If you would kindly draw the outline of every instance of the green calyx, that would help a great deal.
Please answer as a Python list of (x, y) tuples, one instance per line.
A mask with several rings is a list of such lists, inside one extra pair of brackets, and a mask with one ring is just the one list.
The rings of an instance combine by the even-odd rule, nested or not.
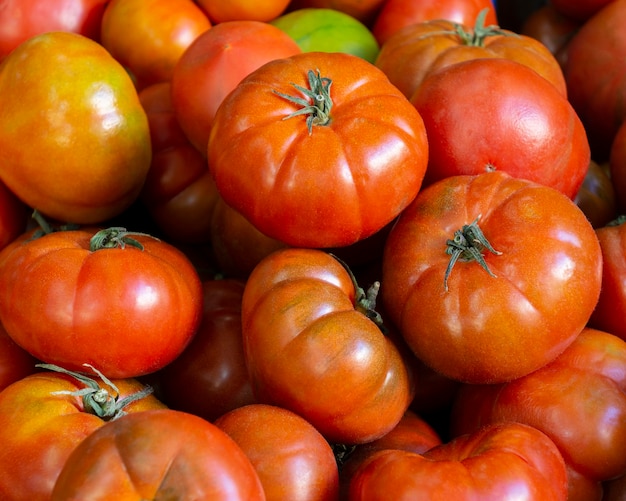
[(90, 238), (90, 251), (95, 251), (103, 249), (124, 248), (127, 244), (140, 250), (145, 249), (139, 241), (132, 237), (134, 235), (148, 236), (157, 239), (145, 233), (135, 232), (130, 232), (122, 227), (111, 227), (99, 231)]
[(283, 120), (306, 114), (306, 123), (310, 136), (314, 125), (327, 125), (330, 121), (330, 112), (333, 104), (330, 95), (330, 89), (332, 82), (329, 78), (321, 77), (318, 69), (317, 73), (310, 69), (307, 74), (308, 78), (309, 88), (306, 88), (294, 83), (292, 85), (298, 90), (305, 95), (307, 99), (287, 94), (273, 90), (274, 93), (302, 107), (298, 110), (284, 117)]

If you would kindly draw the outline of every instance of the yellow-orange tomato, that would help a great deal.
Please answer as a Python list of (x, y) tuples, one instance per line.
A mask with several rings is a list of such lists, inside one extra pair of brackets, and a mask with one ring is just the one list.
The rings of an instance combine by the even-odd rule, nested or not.
[(3, 61), (0, 74), (0, 179), (26, 204), (55, 219), (80, 223), (94, 223), (106, 220), (122, 212), (134, 202), (140, 191), (151, 162), (150, 136), (146, 115), (139, 101), (133, 82), (122, 66), (97, 42), (78, 34), (63, 32), (49, 32), (32, 38), (20, 45)]

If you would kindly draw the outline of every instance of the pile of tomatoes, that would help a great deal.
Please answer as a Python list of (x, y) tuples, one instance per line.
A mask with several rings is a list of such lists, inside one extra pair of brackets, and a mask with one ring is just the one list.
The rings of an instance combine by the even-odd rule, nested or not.
[(3, 501), (136, 500), (335, 500), (439, 499), (613, 501), (626, 498), (626, 224), (626, 66), (626, 0), (523, 2), (479, 0), (267, 0), (0, 0), (0, 497)]

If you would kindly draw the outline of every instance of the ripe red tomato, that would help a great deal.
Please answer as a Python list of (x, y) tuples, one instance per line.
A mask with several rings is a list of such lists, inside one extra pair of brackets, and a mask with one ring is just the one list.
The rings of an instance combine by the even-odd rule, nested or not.
[(29, 231), (0, 252), (0, 318), (10, 336), (22, 347), (38, 359), (74, 370), (80, 370), (84, 363), (89, 363), (109, 377), (134, 377), (158, 370), (178, 356), (191, 339), (201, 318), (202, 304), (201, 284), (195, 269), (184, 255), (170, 244), (148, 236), (129, 234), (118, 227), (97, 232), (86, 230), (58, 231), (36, 238)]
[(240, 212), (263, 233), (289, 245), (315, 248), (346, 246), (373, 235), (394, 219), (416, 195), (421, 185), (428, 156), (428, 144), (423, 122), (411, 104), (378, 68), (359, 57), (342, 53), (309, 52), (270, 62), (247, 76), (223, 102), (216, 114), (211, 131), (208, 150), (209, 169), (225, 202)]
[(254, 70), (271, 60), (290, 56), (301, 52), (300, 48), (292, 38), (280, 29), (265, 22), (247, 20), (220, 23), (196, 38), (179, 59), (172, 76), (172, 99), (175, 112), (181, 127), (191, 142), (202, 154), (206, 155), (209, 134), (216, 111), (224, 98), (245, 77)]
[(545, 45), (535, 39), (493, 26), (484, 26), (484, 10), (472, 25), (462, 25), (446, 20), (434, 20), (413, 24), (398, 30), (385, 42), (376, 60), (376, 64), (405, 95), (410, 99), (428, 74), (462, 61), (478, 58), (491, 57), (506, 58), (523, 64), (531, 68), (555, 85), (562, 94), (566, 96), (566, 85), (562, 70), (556, 58)]
[(148, 123), (132, 81), (124, 69), (101, 45), (90, 39), (74, 33), (52, 32), (36, 36), (23, 43), (3, 61), (0, 77), (0, 179), (26, 204), (57, 220), (82, 224), (98, 223), (118, 215), (131, 205), (138, 196), (150, 165), (151, 153)]
[(102, 19), (101, 34), (101, 43), (116, 59), (130, 71), (140, 89), (155, 83), (171, 80), (174, 68), (180, 57), (190, 44), (201, 34), (211, 27), (211, 23), (202, 9), (191, 0), (111, 0), (107, 5)]
[(259, 478), (249, 460), (235, 442), (213, 424), (194, 415), (169, 409), (160, 409), (126, 415), (97, 429), (80, 444), (69, 457), (54, 487), (50, 501), (101, 499), (129, 500), (134, 499), (163, 499), (233, 501), (265, 501), (265, 496)]
[(553, 360), (574, 340), (587, 323), (600, 293), (602, 270), (602, 254), (594, 229), (577, 205), (556, 190), (497, 171), (475, 176), (453, 176), (425, 188), (401, 215), (388, 237), (383, 258), (382, 299), (389, 316), (415, 354), (429, 366), (450, 378), (473, 383), (496, 383), (523, 376)]
[(309, 501), (329, 501), (338, 500), (339, 488), (339, 475), (336, 460), (330, 445), (312, 424), (297, 414), (283, 408), (265, 404), (251, 404), (230, 411), (216, 420), (215, 425), (234, 440), (250, 460), (260, 478), (267, 500)]
[(445, 1), (433, 0), (408, 1), (404, 0), (385, 0), (373, 24), (372, 32), (382, 46), (391, 35), (404, 27), (417, 23), (432, 20), (448, 20), (462, 25), (471, 26), (482, 10), (487, 9), (485, 24), (490, 25), (498, 24), (495, 10), (491, 0), (451, 0)]
[(288, 6), (290, 0), (265, 0), (262, 2), (255, 0), (195, 0), (203, 8), (210, 18), (215, 24), (233, 21), (249, 20), (263, 22), (268, 22), (282, 14)]
[(331, 442), (348, 443), (363, 443), (379, 438), (394, 427), (407, 409), (413, 395), (412, 378), (398, 349), (370, 317), (372, 313), (364, 303), (363, 291), (357, 291), (350, 275), (342, 265), (328, 253), (319, 250), (288, 248), (274, 252), (259, 263), (246, 282), (242, 305), (242, 328), (245, 358), (254, 393), (259, 402), (277, 405), (298, 413), (310, 422)]
[(409, 499), (417, 501), (448, 500), (469, 501), (477, 499), (484, 501), (500, 501), (504, 499), (523, 499), (561, 501), (567, 500), (567, 479), (564, 461), (554, 443), (543, 433), (529, 426), (516, 423), (489, 426), (433, 448), (422, 454), (401, 450), (388, 449), (379, 451), (366, 459), (357, 471), (350, 485), (349, 499), (355, 501), (380, 501), (390, 499)]
[(586, 328), (564, 352), (550, 364), (528, 375), (501, 385), (463, 385), (459, 391), (452, 415), (452, 435), (465, 434), (491, 423), (514, 422), (523, 423), (539, 429), (552, 439), (562, 453), (568, 468), (569, 484), (569, 501), (599, 501), (601, 497), (601, 482), (626, 474), (626, 355), (626, 341), (605, 332)]
[(152, 150), (152, 162), (139, 198), (162, 233), (175, 242), (198, 243), (211, 241), (212, 215), (219, 197), (218, 191), (208, 169), (205, 156), (193, 146), (178, 123), (171, 97), (171, 82), (161, 82), (142, 89), (139, 93), (139, 99), (147, 115), (150, 130)]
[(100, 36), (100, 26), (105, 7), (109, 0), (3, 0), (0, 6), (0, 61), (21, 43), (32, 37), (46, 32), (61, 31), (77, 33), (98, 41)]
[(429, 161), (424, 183), (428, 184), (445, 177), (462, 174), (478, 174), (491, 171), (501, 171), (555, 188), (573, 199), (582, 184), (590, 162), (590, 150), (584, 127), (568, 100), (553, 85), (526, 66), (503, 58), (480, 58), (454, 64), (432, 74), (421, 83), (411, 100), (424, 120), (429, 142)]
[[(76, 446), (84, 439), (107, 421), (119, 417), (118, 411), (132, 413), (165, 407), (161, 402), (136, 380), (126, 379), (106, 381), (96, 377), (78, 378), (65, 374), (45, 371), (35, 373), (15, 382), (0, 392), (0, 493), (2, 501), (49, 501), (55, 483), (66, 461)], [(125, 401), (131, 395), (142, 398), (132, 401)]]
[(255, 403), (244, 357), (241, 324), (241, 305), (244, 288), (244, 282), (237, 280), (220, 279), (203, 281), (203, 314), (201, 323), (193, 339), (182, 354), (156, 374), (161, 394), (161, 399), (171, 408), (195, 414), (212, 421), (229, 411), (244, 405)]

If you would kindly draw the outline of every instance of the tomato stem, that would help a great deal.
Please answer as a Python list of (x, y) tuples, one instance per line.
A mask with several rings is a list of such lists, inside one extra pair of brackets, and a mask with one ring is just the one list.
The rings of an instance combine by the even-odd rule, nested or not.
[(302, 107), (298, 110), (284, 117), (283, 120), (302, 115), (307, 115), (306, 122), (310, 136), (312, 133), (313, 125), (327, 125), (330, 121), (330, 112), (333, 104), (330, 95), (330, 89), (332, 82), (330, 78), (321, 77), (319, 70), (316, 72), (309, 70), (307, 74), (309, 85), (308, 89), (292, 82), (294, 87), (305, 95), (309, 100), (287, 94), (274, 90), (274, 93)]
[(78, 229), (79, 225), (72, 223), (68, 223), (61, 225), (57, 227), (52, 226), (40, 212), (36, 208), (31, 215), (32, 219), (34, 219), (40, 228), (36, 230), (31, 237), (31, 240), (59, 231), (69, 231)]
[(502, 30), (498, 25), (493, 25), (485, 26), (485, 21), (489, 8), (484, 8), (479, 13), (477, 17), (472, 31), (466, 31), (462, 24), (455, 23), (455, 32), (462, 40), (465, 45), (470, 46), (483, 47), (485, 39), (490, 36), (495, 36), (499, 35), (506, 36), (519, 36), (515, 33), (510, 31)]
[(446, 241), (446, 254), (451, 255), (444, 277), (444, 288), (447, 293), (448, 289), (448, 279), (454, 266), (457, 261), (468, 262), (476, 261), (491, 276), (495, 278), (496, 276), (489, 268), (484, 258), (482, 251), (486, 249), (494, 255), (501, 255), (503, 252), (496, 251), (487, 239), (478, 225), (478, 222), (481, 216), (479, 215), (472, 223), (463, 225), (461, 229), (455, 231), (453, 238)]
[(127, 231), (126, 228), (120, 227), (112, 227), (99, 231), (90, 238), (90, 248), (91, 252), (103, 249), (121, 248), (122, 250), (127, 245), (143, 250), (144, 248), (142, 244), (130, 235), (135, 235), (148, 236), (157, 240), (157, 238), (145, 233)]

